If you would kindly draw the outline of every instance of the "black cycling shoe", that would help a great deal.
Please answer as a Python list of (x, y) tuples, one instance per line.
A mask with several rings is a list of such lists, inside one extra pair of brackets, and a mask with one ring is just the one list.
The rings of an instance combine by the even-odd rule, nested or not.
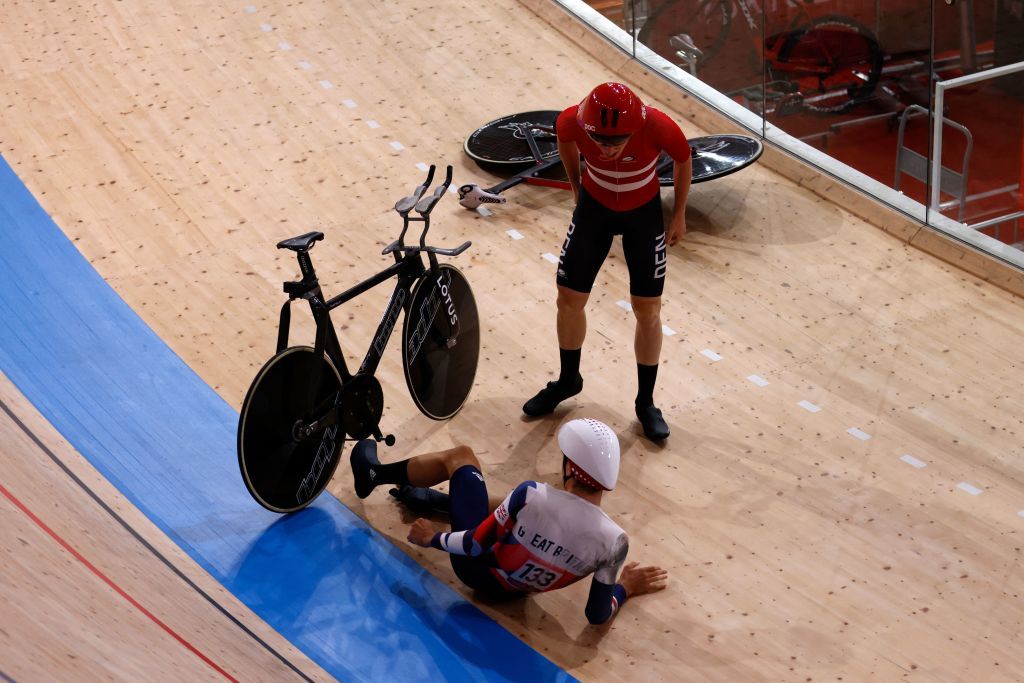
[(582, 378), (578, 373), (573, 383), (550, 382), (533, 397), (524, 404), (522, 409), (524, 414), (533, 417), (540, 416), (552, 413), (560, 402), (581, 392), (583, 385)]
[(371, 439), (362, 439), (353, 447), (350, 457), (350, 464), (352, 469), (355, 492), (360, 499), (366, 498), (376, 486), (376, 473), (373, 468), (380, 465), (376, 452), (376, 442)]
[(399, 487), (390, 489), (389, 494), (411, 510), (420, 513), (450, 513), (450, 499), (449, 494), (426, 487), (416, 487), (409, 485), (403, 485)]
[(636, 407), (636, 415), (642, 427), (645, 436), (652, 441), (660, 441), (665, 439), (670, 435), (670, 430), (659, 409), (652, 404), (644, 407)]

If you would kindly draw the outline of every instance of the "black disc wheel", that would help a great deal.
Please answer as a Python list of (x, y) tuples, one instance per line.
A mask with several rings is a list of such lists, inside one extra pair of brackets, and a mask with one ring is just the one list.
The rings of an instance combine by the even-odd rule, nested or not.
[(763, 151), (762, 143), (756, 139), (745, 135), (722, 134), (694, 138), (689, 141), (693, 163), (692, 182), (696, 183), (711, 180), (729, 175), (750, 165), (760, 157)]
[(486, 170), (500, 172), (525, 168), (538, 162), (528, 143), (526, 131), (531, 130), (542, 160), (552, 159), (558, 155), (557, 142), (554, 132), (534, 128), (538, 126), (553, 129), (559, 112), (554, 110), (539, 110), (509, 115), (484, 124), (470, 135), (464, 143), (464, 152)]
[(281, 513), (291, 512), (307, 506), (323, 491), (338, 463), (343, 435), (338, 424), (307, 432), (306, 427), (332, 411), (342, 384), (339, 374), (331, 362), (308, 347), (290, 347), (273, 356), (260, 370), (249, 389), (240, 412), (237, 447), (240, 470), (246, 486), (256, 501), (269, 510)]
[[(722, 134), (698, 137), (688, 140), (691, 149), (692, 169), (692, 183), (704, 182), (729, 175), (750, 165), (760, 157), (763, 151), (762, 143), (756, 139), (745, 135)], [(659, 181), (662, 186), (673, 186), (673, 164), (670, 158), (663, 156), (658, 165), (659, 171)]]
[(665, 187), (670, 187), (674, 185), (674, 160), (664, 151), (660, 153), (656, 166), (656, 169), (658, 173), (660, 186)]
[(408, 388), (415, 403), (423, 414), (435, 420), (449, 419), (460, 410), (468, 397), (474, 381), (479, 356), (480, 334), (476, 303), (468, 281), (458, 269), (448, 264), (441, 264), (436, 272), (428, 271), (415, 286), (406, 316), (403, 334), (403, 362)]

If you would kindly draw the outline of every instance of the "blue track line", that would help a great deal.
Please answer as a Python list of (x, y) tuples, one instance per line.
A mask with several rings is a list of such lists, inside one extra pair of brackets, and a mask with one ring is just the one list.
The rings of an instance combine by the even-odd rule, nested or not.
[(272, 626), (333, 675), (343, 680), (564, 681), (572, 678), (433, 577), (326, 492), (310, 508), (290, 516), (278, 516), (259, 507), (246, 492), (238, 472), (235, 445), (236, 413), (155, 335), (79, 253), (0, 156), (0, 369), (81, 454), (188, 554)]

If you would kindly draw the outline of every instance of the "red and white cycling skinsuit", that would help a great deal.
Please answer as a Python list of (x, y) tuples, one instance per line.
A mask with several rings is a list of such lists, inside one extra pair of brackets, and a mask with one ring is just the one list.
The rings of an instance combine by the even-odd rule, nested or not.
[(454, 554), (480, 558), (505, 590), (512, 592), (544, 592), (564, 587), (591, 574), (595, 577), (587, 610), (599, 611), (605, 620), (615, 613), (625, 596), (615, 582), (628, 550), (628, 536), (599, 507), (573, 494), (533, 481), (526, 481), (512, 491), (498, 508), (474, 529), (436, 535), (432, 546)]
[(559, 140), (576, 144), (586, 163), (582, 173), (582, 184), (587, 193), (603, 205), (615, 211), (625, 211), (642, 206), (658, 194), (660, 186), (655, 167), (661, 151), (665, 151), (677, 163), (686, 163), (691, 154), (687, 139), (677, 124), (663, 112), (648, 106), (645, 125), (631, 137), (617, 159), (606, 159), (600, 149), (589, 137), (576, 121), (578, 104), (563, 111), (556, 120), (556, 132)]

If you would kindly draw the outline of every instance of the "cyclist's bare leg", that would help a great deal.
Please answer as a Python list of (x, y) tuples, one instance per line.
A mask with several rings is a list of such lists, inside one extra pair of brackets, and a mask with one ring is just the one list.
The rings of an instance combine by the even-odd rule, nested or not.
[[(482, 474), (482, 467), (474, 452), (469, 446), (460, 445), (449, 449), (419, 455), (409, 459), (407, 467), (408, 485), (390, 491), (391, 495), (415, 511), (424, 512), (448, 511), (450, 505), (448, 495), (429, 488), (449, 480), (461, 468), (468, 465), (474, 467)], [(502, 497), (488, 494), (488, 514), (492, 513), (503, 501)]]
[(646, 365), (655, 365), (659, 363), (663, 339), (662, 326), (660, 315), (661, 307), (661, 297), (647, 297), (631, 296), (631, 304), (636, 320), (634, 345), (637, 364)]
[(589, 298), (589, 293), (579, 292), (560, 285), (557, 288), (557, 313), (556, 326), (559, 345), (560, 349), (576, 350), (581, 348), (585, 339), (587, 326), (585, 308)]
[(410, 459), (407, 466), (407, 473), (409, 484), (416, 487), (427, 487), (436, 485), (449, 480), (456, 470), (466, 465), (471, 465), (480, 470), (480, 464), (473, 451), (469, 446), (460, 445), (449, 449), (418, 455)]
[(429, 488), (449, 480), (457, 470), (467, 465), (480, 469), (480, 464), (471, 448), (463, 445), (440, 451), (429, 452), (389, 464), (380, 464), (376, 454), (376, 442), (366, 439), (357, 443), (350, 458), (355, 491), (359, 498), (366, 498), (378, 485), (393, 484), (395, 488), (390, 489), (389, 493), (408, 507), (419, 512), (448, 512), (450, 503), (448, 494)]
[(661, 305), (661, 298), (632, 296), (631, 302), (636, 320), (635, 343), (638, 377), (638, 390), (636, 400), (636, 413), (645, 434), (650, 440), (659, 441), (668, 437), (669, 429), (659, 409), (654, 405), (653, 394), (662, 344)]
[(551, 413), (560, 402), (581, 392), (583, 384), (579, 370), (581, 350), (586, 334), (587, 327), (585, 309), (590, 293), (579, 292), (558, 284), (556, 324), (560, 358), (560, 372), (557, 382), (550, 382), (533, 397), (524, 404), (523, 411), (528, 416), (535, 417)]

